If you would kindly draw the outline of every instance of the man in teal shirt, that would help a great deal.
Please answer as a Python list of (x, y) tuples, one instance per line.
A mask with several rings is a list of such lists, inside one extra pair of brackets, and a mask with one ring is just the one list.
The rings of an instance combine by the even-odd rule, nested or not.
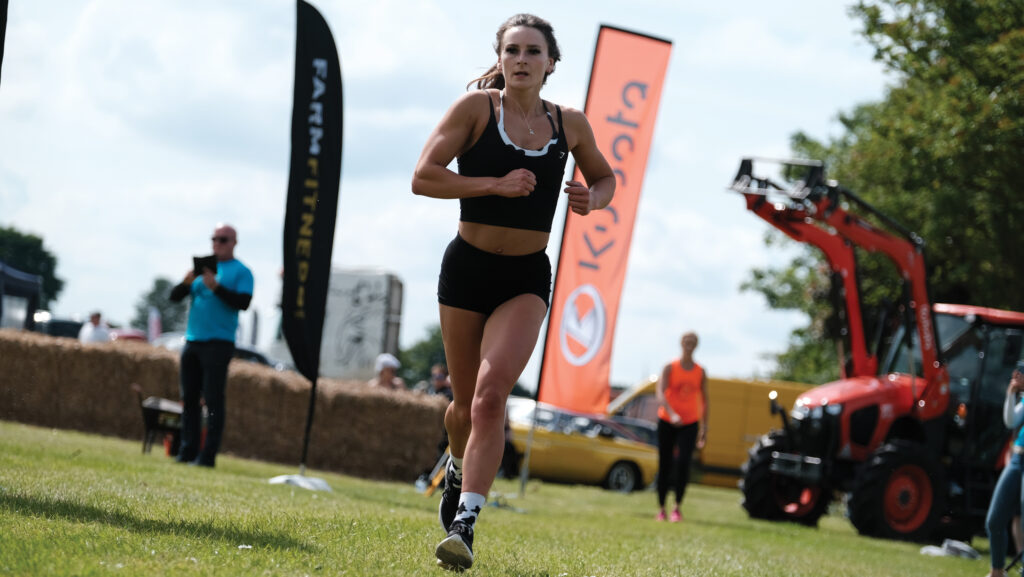
[[(238, 311), (247, 309), (251, 301), (254, 283), (251, 271), (233, 256), (238, 233), (228, 224), (219, 224), (212, 235), (213, 251), (217, 261), (216, 272), (206, 267), (201, 272), (189, 270), (182, 283), (172, 289), (170, 299), (178, 303), (187, 296), (192, 297), (186, 332), (186, 343), (181, 355), (180, 370), (180, 392), (183, 405), (180, 449), (176, 460), (202, 466), (214, 467), (225, 424), (225, 390), (229, 363), (233, 355), (238, 321)], [(201, 439), (201, 414), (200, 398), (204, 399), (208, 412), (206, 440)]]

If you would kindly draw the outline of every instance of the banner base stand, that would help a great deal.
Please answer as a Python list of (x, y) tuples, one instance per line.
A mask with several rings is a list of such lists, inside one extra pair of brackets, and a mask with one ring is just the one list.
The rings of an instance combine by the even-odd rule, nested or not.
[(332, 492), (330, 486), (323, 479), (312, 477), (308, 477), (300, 474), (298, 475), (281, 475), (270, 479), (269, 484), (285, 484), (297, 486), (309, 490)]
[(508, 503), (508, 499), (512, 499), (516, 498), (516, 495), (510, 494), (505, 495), (493, 492), (488, 495), (488, 500), (485, 506), (493, 507), (501, 509), (505, 509), (517, 513), (527, 513), (527, 510), (513, 506)]

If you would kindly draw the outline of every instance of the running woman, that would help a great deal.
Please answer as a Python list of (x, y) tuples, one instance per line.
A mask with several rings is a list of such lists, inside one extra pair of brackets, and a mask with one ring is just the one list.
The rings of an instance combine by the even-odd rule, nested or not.
[[(411, 183), (414, 194), (443, 199), (460, 199), (459, 232), (444, 252), (438, 286), (440, 324), (454, 397), (444, 416), (451, 452), (439, 509), (439, 521), (447, 536), (436, 546), (437, 563), (452, 570), (472, 567), (474, 528), (500, 464), (504, 445), (504, 420), (507, 397), (531, 356), (550, 301), (551, 269), (546, 249), (568, 157), (570, 153), (586, 182), (565, 181), (569, 209), (581, 216), (609, 205), (617, 182), (611, 168), (598, 148), (590, 124), (582, 112), (542, 100), (539, 92), (561, 56), (550, 23), (534, 15), (518, 14), (505, 21), (496, 32), (496, 61), (485, 74), (469, 83), (477, 88), (458, 98), (431, 133), (423, 149)], [(457, 173), (446, 167), (457, 158)]]

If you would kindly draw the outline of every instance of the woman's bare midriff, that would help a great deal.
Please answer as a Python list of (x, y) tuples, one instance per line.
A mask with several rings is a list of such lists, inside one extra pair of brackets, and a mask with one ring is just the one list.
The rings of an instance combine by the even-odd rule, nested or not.
[(546, 249), (550, 234), (546, 232), (511, 228), (470, 222), (459, 222), (459, 234), (465, 241), (478, 248), (487, 252), (511, 256), (531, 254)]

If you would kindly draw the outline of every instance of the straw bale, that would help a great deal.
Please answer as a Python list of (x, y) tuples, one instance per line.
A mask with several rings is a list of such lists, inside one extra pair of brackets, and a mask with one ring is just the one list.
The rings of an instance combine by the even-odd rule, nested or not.
[(308, 383), (297, 373), (276, 371), (271, 368), (240, 361), (231, 361), (227, 391), (227, 416), (222, 446), (223, 450), (241, 456), (285, 463), (298, 463), (308, 399)]
[[(76, 340), (14, 330), (0, 330), (0, 419), (142, 440), (143, 429), (139, 398), (129, 385), (140, 384), (143, 397), (155, 396), (178, 400), (178, 354), (143, 343), (127, 341), (83, 345)], [(404, 391), (389, 391), (367, 387), (363, 382), (320, 379), (307, 460), (309, 467), (372, 478), (409, 480), (432, 464), (442, 432), (446, 399)], [(300, 460), (312, 385), (302, 375), (234, 359), (229, 368), (226, 424), (221, 451), (244, 457), (294, 465)]]
[(65, 344), (78, 344), (75, 340), (47, 336), (6, 329), (0, 331), (0, 418), (7, 420), (16, 420), (30, 424), (50, 427), (57, 426), (59, 419), (56, 384), (59, 380), (59, 358)]
[(406, 391), (390, 391), (366, 387), (363, 383), (328, 381), (325, 385), (317, 416), (327, 426), (317, 429), (311, 441), (310, 460), (321, 463), (324, 468), (343, 471), (357, 476), (389, 478), (411, 478), (430, 465), (436, 457), (436, 446), (442, 435), (445, 401), (437, 397), (427, 397)]

